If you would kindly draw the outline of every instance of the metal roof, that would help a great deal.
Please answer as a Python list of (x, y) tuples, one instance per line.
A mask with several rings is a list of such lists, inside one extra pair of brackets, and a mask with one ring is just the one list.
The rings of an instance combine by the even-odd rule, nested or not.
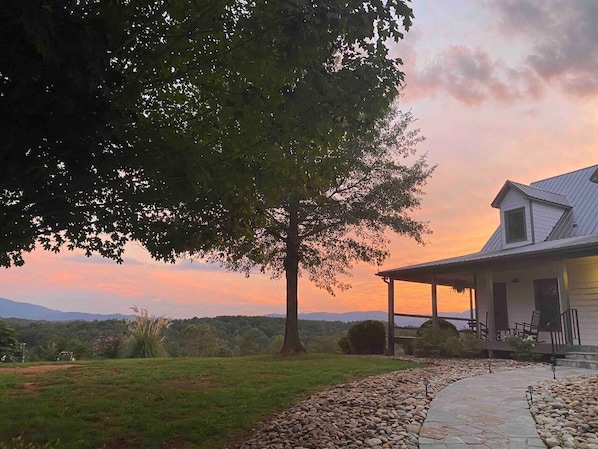
[(524, 266), (528, 265), (530, 260), (540, 260), (544, 262), (552, 260), (559, 260), (563, 258), (584, 257), (598, 254), (598, 233), (595, 234), (542, 242), (503, 250), (489, 251), (482, 251), (466, 255), (408, 266), (395, 269), (381, 271), (376, 274), (382, 277), (387, 277), (398, 280), (406, 280), (420, 282), (428, 282), (432, 277), (452, 274), (463, 275), (468, 274), (472, 275), (474, 271), (496, 267), (512, 266), (514, 262)]
[(557, 193), (566, 196), (572, 206), (573, 220), (576, 225), (575, 234), (578, 236), (598, 233), (598, 183), (592, 182), (592, 178), (598, 170), (598, 164), (594, 166), (578, 170), (574, 172), (531, 183), (531, 186)]
[(559, 205), (567, 209), (551, 233), (545, 241), (508, 249), (501, 249), (500, 227), (496, 229), (481, 251), (476, 253), (388, 270), (381, 271), (376, 275), (394, 279), (429, 283), (433, 277), (438, 283), (449, 285), (457, 279), (473, 282), (473, 270), (517, 263), (523, 264), (532, 260), (557, 260), (567, 257), (583, 257), (598, 254), (598, 164), (577, 171), (534, 182), (529, 186), (510, 181), (506, 182), (493, 204), (511, 188), (515, 188), (531, 198)]

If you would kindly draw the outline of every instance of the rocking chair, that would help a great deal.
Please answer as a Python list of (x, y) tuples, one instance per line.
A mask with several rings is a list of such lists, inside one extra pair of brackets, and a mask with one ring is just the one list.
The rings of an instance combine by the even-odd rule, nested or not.
[(521, 338), (525, 338), (532, 337), (533, 340), (538, 341), (538, 337), (540, 321), (540, 312), (535, 310), (534, 309), (531, 319), (530, 323), (516, 323), (515, 334)]

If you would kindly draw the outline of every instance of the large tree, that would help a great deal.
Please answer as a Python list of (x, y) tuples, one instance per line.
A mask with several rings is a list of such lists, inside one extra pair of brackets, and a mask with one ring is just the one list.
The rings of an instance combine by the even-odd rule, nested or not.
[(428, 230), (426, 223), (413, 219), (409, 214), (420, 206), (421, 189), (434, 169), (427, 164), (425, 155), (416, 156), (416, 147), (422, 140), (417, 129), (409, 129), (413, 119), (411, 113), (402, 113), (395, 106), (380, 120), (369, 134), (348, 138), (341, 146), (342, 152), (332, 153), (315, 161), (310, 160), (312, 152), (298, 145), (285, 153), (287, 165), (278, 173), (279, 190), (275, 194), (261, 196), (262, 205), (267, 217), (253, 238), (230, 240), (217, 251), (208, 252), (194, 251), (190, 252), (219, 262), (231, 269), (248, 272), (257, 267), (278, 277), (284, 275), (286, 279), (286, 302), (287, 308), (285, 336), (282, 353), (295, 353), (304, 351), (299, 339), (298, 326), (298, 279), (301, 272), (307, 273), (311, 282), (333, 294), (335, 288), (343, 289), (349, 287), (339, 275), (349, 275), (354, 260), (380, 265), (389, 255), (388, 248), (389, 238), (392, 233), (410, 237), (421, 243)]
[(283, 2), (230, 0), (172, 0), (115, 2), (44, 0), (5, 0), (0, 17), (0, 122), (4, 125), (0, 148), (0, 266), (21, 265), (24, 253), (39, 245), (56, 252), (64, 245), (118, 259), (127, 240), (138, 239), (158, 258), (172, 260), (181, 248), (190, 244), (207, 251), (235, 237), (250, 239), (255, 227), (265, 222), (260, 200), (276, 190), (275, 176), (289, 148), (297, 146), (331, 152), (348, 133), (366, 129), (396, 94), (395, 86), (401, 81), (400, 60), (389, 55), (385, 41), (402, 38), (402, 30), (410, 27), (412, 12), (402, 0), (294, 0)]

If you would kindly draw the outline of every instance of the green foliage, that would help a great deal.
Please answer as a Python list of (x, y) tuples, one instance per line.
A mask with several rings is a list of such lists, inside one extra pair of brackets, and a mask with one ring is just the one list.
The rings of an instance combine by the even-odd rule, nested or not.
[(5, 131), (0, 152), (0, 266), (22, 265), (24, 252), (31, 251), (37, 243), (56, 252), (64, 244), (118, 259), (128, 238), (139, 239), (156, 257), (169, 259), (193, 242), (205, 249), (224, 239), (250, 238), (253, 225), (264, 218), (258, 205), (263, 193), (278, 189), (282, 160), (296, 148), (315, 146), (325, 155), (349, 132), (360, 133), (396, 95), (402, 77), (399, 58), (390, 53), (387, 40), (397, 41), (410, 26), (413, 13), (404, 1), (344, 0), (273, 2), (244, 0), (87, 2), (5, 0), (2, 4), (0, 62), (0, 120)]
[(356, 354), (382, 354), (384, 353), (386, 333), (385, 326), (381, 321), (371, 320), (366, 320), (354, 324), (349, 328), (348, 337), (351, 353)]
[(418, 331), (418, 335), (413, 341), (413, 352), (416, 357), (457, 357), (461, 358), (482, 357), (486, 348), (486, 343), (479, 340), (475, 334), (454, 332), (453, 328), (446, 326), (434, 329), (430, 326), (421, 327)]
[(457, 356), (468, 358), (473, 358), (486, 357), (487, 343), (488, 342), (480, 340), (474, 332), (460, 332), (460, 340), (461, 346), (460, 355)]
[(283, 345), (284, 341), (284, 335), (280, 334), (272, 338), (270, 344), (268, 348), (268, 353), (272, 354), (276, 354), (279, 353)]
[(349, 343), (349, 339), (348, 336), (343, 336), (337, 340), (337, 346), (341, 353), (346, 354), (351, 354), (351, 347)]
[[(289, 407), (305, 397), (333, 385), (379, 374), (418, 366), (404, 361), (332, 355), (308, 355), (290, 358), (270, 355), (236, 358), (130, 359), (77, 362), (77, 368), (37, 374), (4, 374), (0, 365), (0, 415), (11, 419), (0, 419), (0, 444), (12, 449), (11, 441), (23, 434), (23, 449), (42, 449), (45, 442), (61, 441), (54, 447), (64, 449), (87, 449), (119, 447), (153, 449), (175, 447), (213, 449), (234, 446), (258, 424), (274, 414)], [(23, 390), (26, 382), (40, 387), (34, 391)], [(2, 382), (7, 378), (12, 378), (9, 383)]]
[(169, 318), (163, 317), (150, 316), (147, 308), (140, 308), (134, 305), (131, 309), (136, 313), (135, 318), (129, 322), (129, 338), (125, 346), (125, 356), (132, 358), (146, 358), (165, 357), (168, 355), (163, 344), (163, 331), (170, 325), (171, 321)]
[(86, 321), (53, 322), (49, 321), (37, 321), (17, 319), (8, 319), (9, 324), (17, 331), (19, 342), (26, 342), (26, 360), (55, 360), (58, 353), (63, 350), (73, 351), (78, 361), (87, 357), (107, 357), (102, 351), (96, 352), (93, 347), (95, 340), (108, 336), (119, 336), (126, 332), (128, 325), (122, 320)]
[[(453, 335), (457, 335), (460, 333), (457, 329), (453, 324), (448, 321), (441, 318), (437, 318), (437, 327), (449, 331)], [(419, 328), (416, 334), (417, 336), (421, 336), (424, 329), (433, 328), (433, 320), (429, 319), (422, 324)]]
[(183, 332), (182, 339), (183, 355), (197, 357), (223, 357), (233, 355), (226, 341), (218, 337), (215, 327), (206, 323), (188, 325)]
[(539, 360), (541, 356), (533, 352), (536, 345), (535, 341), (532, 337), (522, 338), (516, 335), (506, 335), (505, 341), (510, 345), (513, 350), (510, 355), (514, 359), (522, 361), (530, 361)]
[(100, 358), (116, 358), (122, 353), (126, 338), (124, 333), (116, 334), (109, 335), (103, 334), (95, 337), (92, 343), (92, 350), (94, 355)]
[(418, 335), (413, 342), (413, 347), (414, 355), (418, 357), (448, 357), (452, 355), (450, 342), (452, 339), (459, 338), (451, 330), (439, 327), (435, 329), (431, 327), (424, 327), (419, 330)]
[[(227, 357), (239, 353), (238, 345), (243, 335), (251, 335), (260, 353), (267, 353), (278, 336), (284, 333), (284, 318), (236, 316), (223, 316), (212, 318), (173, 319), (169, 327), (165, 329), (163, 344), (171, 357), (197, 356), (199, 350), (206, 356)], [(121, 345), (121, 338), (127, 331), (127, 323), (122, 320), (55, 322), (16, 319), (7, 319), (6, 322), (16, 330), (18, 341), (27, 343), (26, 360), (33, 361), (55, 360), (59, 351), (66, 350), (75, 352), (77, 360), (87, 358), (111, 358), (124, 356), (124, 349)], [(314, 321), (300, 320), (301, 339), (309, 349), (318, 352), (336, 353), (335, 341), (347, 332), (350, 324), (342, 322)], [(200, 329), (209, 329), (206, 344), (201, 343)]]
[[(419, 207), (422, 188), (433, 171), (427, 164), (425, 156), (415, 158), (417, 146), (423, 140), (418, 131), (409, 129), (414, 119), (410, 113), (402, 113), (395, 105), (382, 111), (385, 115), (375, 121), (367, 131), (357, 137), (349, 135), (335, 147), (327, 148), (327, 156), (322, 156), (323, 148), (298, 147), (292, 146), (283, 158), (277, 180), (283, 180), (275, 191), (263, 196), (260, 208), (266, 212), (266, 216), (250, 239), (235, 239), (226, 242), (214, 251), (204, 251), (202, 247), (188, 250), (192, 256), (206, 257), (231, 269), (249, 273), (255, 267), (272, 272), (274, 277), (284, 276), (287, 281), (286, 290), (287, 310), (297, 310), (298, 270), (309, 273), (310, 282), (334, 295), (335, 288), (343, 290), (349, 287), (342, 278), (349, 275), (353, 262), (359, 261), (380, 265), (388, 256), (388, 231), (412, 238), (421, 243), (428, 230), (427, 225), (410, 217), (410, 213)], [(301, 352), (303, 348), (299, 339), (295, 314), (288, 314), (284, 351)]]
[(0, 319), (0, 357), (6, 356), (6, 361), (12, 361), (15, 355), (19, 350), (20, 346), (17, 338), (17, 334), (15, 330), (4, 320)]

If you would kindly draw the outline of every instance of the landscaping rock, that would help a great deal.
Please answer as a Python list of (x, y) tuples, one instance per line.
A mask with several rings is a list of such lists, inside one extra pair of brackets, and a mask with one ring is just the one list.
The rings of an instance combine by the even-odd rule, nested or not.
[[(455, 360), (409, 359), (426, 364), (426, 368), (405, 370), (372, 377), (351, 383), (334, 387), (313, 396), (276, 416), (270, 421), (261, 425), (249, 439), (237, 447), (243, 449), (265, 449), (306, 447), (311, 448), (363, 448), (418, 449), (419, 432), (426, 417), (430, 402), (436, 393), (452, 382), (488, 372), (487, 360)], [(510, 360), (493, 360), (492, 371), (510, 370), (527, 364)], [(424, 378), (428, 379), (428, 397), (425, 396)]]
[(568, 449), (598, 449), (596, 434), (598, 430), (598, 422), (596, 418), (598, 414), (598, 376), (594, 375), (578, 376), (539, 382), (534, 388), (534, 404), (530, 411), (534, 417), (538, 431), (541, 437), (550, 448), (555, 441)]

